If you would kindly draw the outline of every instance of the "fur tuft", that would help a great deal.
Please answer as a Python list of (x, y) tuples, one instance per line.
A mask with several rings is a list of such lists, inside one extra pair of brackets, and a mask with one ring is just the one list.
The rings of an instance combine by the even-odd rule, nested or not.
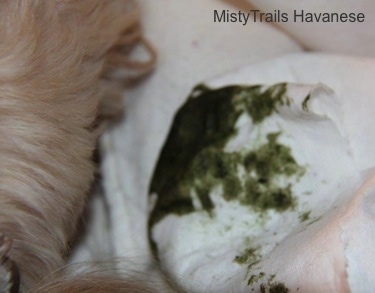
[[(107, 95), (110, 74), (117, 69), (113, 60), (124, 60), (118, 65), (127, 66), (127, 54), (133, 44), (139, 41), (139, 12), (131, 0), (2, 0), (0, 4), (0, 131), (0, 232), (13, 241), (8, 257), (17, 264), (20, 271), (22, 290), (28, 291), (45, 277), (63, 265), (68, 240), (74, 232), (77, 219), (82, 211), (87, 193), (93, 181), (94, 166), (92, 156), (97, 137), (95, 125), (100, 97)], [(93, 281), (85, 278), (75, 291), (54, 289), (48, 292), (78, 292)], [(152, 68), (152, 60), (146, 69)], [(110, 282), (117, 283), (115, 276)]]

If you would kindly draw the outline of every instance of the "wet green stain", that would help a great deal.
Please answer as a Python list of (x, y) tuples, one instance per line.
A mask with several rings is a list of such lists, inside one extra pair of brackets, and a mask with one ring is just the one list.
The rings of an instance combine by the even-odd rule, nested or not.
[(311, 96), (309, 93), (304, 100), (302, 104), (302, 109), (307, 112), (309, 111), (308, 107), (308, 103), (311, 97)]
[(260, 292), (263, 293), (288, 293), (289, 291), (289, 290), (285, 285), (284, 283), (272, 283), (267, 285), (265, 284), (261, 284), (260, 287)]
[[(294, 207), (296, 203), (290, 184), (280, 185), (280, 179), (285, 178), (297, 177), (303, 175), (303, 168), (299, 166), (293, 157), (290, 148), (278, 142), (280, 132), (267, 134), (267, 142), (255, 149), (241, 152), (225, 152), (224, 148), (228, 141), (237, 134), (235, 124), (241, 114), (248, 113), (254, 124), (260, 123), (277, 110), (279, 106), (288, 105), (289, 101), (285, 94), (286, 90), (286, 84), (279, 84), (265, 89), (259, 86), (231, 86), (212, 90), (202, 85), (195, 88), (187, 101), (176, 114), (173, 124), (156, 166), (150, 187), (150, 194), (157, 193), (156, 203), (150, 217), (150, 227), (169, 214), (183, 215), (197, 210), (192, 203), (194, 193), (201, 206), (200, 210), (206, 211), (211, 215), (215, 206), (210, 196), (211, 191), (217, 187), (222, 187), (224, 199), (228, 201), (238, 200), (242, 204), (250, 206), (255, 210), (261, 212), (271, 209), (281, 212)], [(240, 167), (245, 168), (246, 174), (240, 178), (238, 171)]]
[(286, 95), (287, 87), (285, 83), (272, 86), (265, 90), (264, 91), (262, 86), (246, 87), (238, 87), (237, 97), (241, 101), (243, 101), (246, 109), (255, 124), (262, 122), (265, 118), (269, 116), (280, 106), (285, 105), (289, 105), (290, 102)]
[(310, 219), (311, 211), (308, 211), (303, 213), (299, 216), (300, 222), (304, 222)]
[(265, 277), (265, 273), (263, 272), (258, 273), (260, 274), (255, 274), (250, 277), (248, 281), (248, 286), (254, 285), (253, 284), (258, 282), (260, 280)]
[(258, 252), (258, 248), (248, 248), (241, 254), (236, 256), (234, 260), (236, 263), (241, 264), (246, 264), (253, 263), (258, 261), (260, 257), (260, 255)]
[(289, 292), (289, 290), (285, 285), (284, 283), (272, 283), (269, 289), (269, 292), (272, 293), (285, 293)]
[[(195, 186), (203, 208), (210, 210), (213, 206), (207, 192), (211, 187), (209, 178), (199, 178), (206, 172), (205, 168), (215, 159), (215, 150), (223, 148), (230, 137), (236, 133), (234, 125), (241, 112), (235, 109), (231, 99), (237, 87), (228, 87), (211, 91), (199, 85), (193, 92), (187, 101), (177, 113), (168, 137), (160, 155), (150, 186), (150, 193), (157, 193), (158, 197), (150, 219), (151, 224), (157, 222), (170, 213), (181, 215), (194, 211), (191, 195), (191, 189)], [(219, 175), (228, 167), (219, 160), (213, 167)], [(211, 157), (206, 159), (204, 153), (211, 153)], [(211, 171), (209, 177), (216, 176)], [(204, 161), (200, 162), (203, 157)]]
[(243, 163), (246, 169), (248, 175), (245, 182), (245, 196), (241, 202), (252, 206), (257, 210), (262, 211), (270, 209), (274, 209), (281, 212), (295, 206), (296, 202), (291, 189), (291, 185), (281, 186), (277, 183), (280, 176), (288, 177), (295, 176), (302, 176), (304, 172), (304, 168), (300, 167), (292, 156), (290, 148), (277, 142), (280, 132), (276, 133), (271, 133), (267, 135), (268, 142), (257, 149), (248, 153), (245, 157)]
[(280, 282), (275, 282), (276, 275), (272, 275), (267, 277), (265, 273), (263, 272), (259, 272), (261, 273), (251, 275), (251, 276), (248, 281), (248, 286), (253, 286), (252, 290), (250, 291), (254, 291), (254, 286), (258, 286), (255, 284), (262, 282), (259, 286), (259, 291), (262, 293), (285, 293), (289, 292), (289, 290), (285, 285), (284, 283)]

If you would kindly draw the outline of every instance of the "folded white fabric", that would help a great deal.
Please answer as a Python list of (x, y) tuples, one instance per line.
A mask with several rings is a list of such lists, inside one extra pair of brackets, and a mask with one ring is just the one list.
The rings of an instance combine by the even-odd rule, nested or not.
[(300, 47), (282, 32), (265, 24), (259, 24), (251, 28), (236, 24), (219, 24), (213, 22), (213, 8), (228, 9), (235, 11), (234, 7), (217, 0), (199, 1), (184, 0), (179, 1), (169, 0), (163, 1), (163, 6), (157, 1), (141, 0), (140, 3), (142, 11), (145, 34), (158, 52), (158, 63), (155, 72), (139, 86), (126, 91), (126, 117), (122, 123), (104, 135), (102, 142), (104, 186), (111, 210), (109, 214), (111, 225), (115, 239), (113, 243), (115, 256), (129, 257), (136, 262), (147, 263), (150, 257), (147, 237), (148, 187), (157, 156), (166, 136), (175, 111), (184, 101), (194, 85), (204, 80), (250, 63), (294, 52), (301, 51)]
[[(155, 202), (150, 221), (151, 235), (157, 257), (173, 278), (181, 281), (189, 292), (247, 292), (251, 289), (278, 290), (286, 290), (308, 292), (345, 292), (351, 287), (348, 278), (361, 276), (368, 270), (347, 248), (357, 248), (356, 244), (351, 247), (354, 236), (375, 225), (347, 231), (347, 226), (358, 225), (358, 216), (366, 217), (367, 213), (356, 201), (362, 201), (366, 193), (361, 191), (356, 195), (356, 190), (364, 180), (355, 158), (356, 150), (352, 149), (343, 121), (341, 107), (344, 101), (339, 101), (332, 90), (322, 85), (277, 84), (269, 87), (241, 85), (216, 89), (198, 88), (176, 115), (170, 134), (160, 156), (151, 185), (151, 193)], [(370, 246), (362, 252), (366, 259), (373, 256), (372, 251)], [(365, 284), (362, 279), (361, 285), (368, 289), (372, 286), (370, 281)], [(353, 264), (347, 260), (353, 256)], [(246, 70), (240, 75), (246, 77)], [(351, 265), (356, 267), (353, 273)], [(347, 238), (348, 231), (351, 239)]]
[[(374, 254), (370, 251), (375, 243), (373, 209), (374, 194), (375, 132), (373, 121), (375, 106), (375, 61), (371, 59), (308, 53), (294, 53), (301, 51), (298, 45), (275, 27), (262, 22), (251, 26), (212, 23), (213, 9), (236, 9), (218, 1), (182, 1), (165, 0), (162, 5), (157, 1), (140, 0), (143, 7), (145, 31), (159, 52), (159, 64), (155, 73), (139, 87), (129, 90), (126, 97), (127, 113), (123, 122), (102, 138), (103, 174), (109, 221), (105, 237), (113, 243), (112, 252), (114, 257), (132, 261), (133, 269), (143, 270), (152, 260), (148, 234), (161, 265), (175, 282), (194, 292), (244, 292), (275, 289), (305, 292), (375, 292)], [(185, 204), (181, 210), (178, 206), (181, 190), (170, 192), (155, 187), (160, 180), (172, 180), (172, 175), (164, 176), (157, 164), (176, 111), (187, 99), (194, 86), (200, 83), (206, 84), (195, 92), (198, 97), (225, 87), (233, 87), (234, 91), (247, 93), (254, 97), (262, 95), (279, 99), (260, 121), (255, 118), (258, 107), (246, 111), (246, 94), (239, 98), (228, 93), (228, 101), (242, 99), (234, 110), (228, 106), (227, 111), (240, 111), (234, 120), (223, 114), (222, 123), (231, 123), (235, 130), (219, 146), (214, 144), (185, 164), (176, 167), (188, 173), (206, 158), (208, 174), (198, 173), (201, 178), (188, 176), (180, 182)], [(339, 48), (347, 45), (351, 37), (331, 48), (317, 34), (299, 32), (294, 34), (309, 48), (368, 54), (372, 38), (360, 39), (366, 48), (361, 50), (350, 45), (348, 51)], [(77, 251), (77, 259), (89, 254), (88, 260), (95, 260), (99, 254), (110, 255), (107, 247), (102, 251), (103, 220), (98, 220), (90, 230), (91, 236)], [(227, 162), (231, 176), (211, 176), (212, 164), (216, 159)], [(202, 116), (195, 117), (198, 124), (215, 133), (215, 122)], [(272, 176), (253, 162), (268, 164), (261, 159), (266, 156), (272, 159)], [(237, 188), (229, 188), (231, 180), (237, 182)], [(201, 186), (209, 188), (203, 194)]]
[[(245, 110), (234, 123), (237, 133), (224, 145), (219, 157), (237, 153), (236, 175), (241, 181), (242, 191), (238, 193), (225, 193), (225, 180), (211, 182), (203, 176), (200, 183), (209, 188), (208, 200), (198, 196), (200, 184), (188, 186), (186, 208), (189, 212), (170, 211), (166, 214), (163, 205), (165, 194), (153, 191), (152, 203), (159, 199), (159, 216), (157, 210), (151, 213), (151, 235), (161, 264), (176, 282), (181, 282), (186, 289), (201, 292), (227, 292), (233, 290), (246, 292), (250, 289), (284, 287), (294, 291), (299, 288), (305, 292), (317, 292), (327, 290), (362, 292), (363, 288), (372, 289), (375, 276), (368, 267), (374, 256), (371, 249), (374, 240), (371, 230), (375, 224), (372, 219), (371, 198), (372, 183), (364, 181), (373, 173), (366, 170), (374, 166), (375, 133), (371, 123), (375, 106), (374, 91), (375, 65), (373, 60), (315, 54), (297, 54), (258, 63), (205, 83), (212, 88), (240, 85), (237, 90), (251, 91), (251, 85), (288, 82), (271, 87), (259, 88), (259, 93), (266, 91), (272, 96), (285, 90), (283, 101), (263, 121), (255, 123)], [(109, 134), (104, 140), (106, 183), (109, 193), (111, 211), (118, 217), (112, 227), (130, 227), (127, 235), (142, 235), (146, 240), (147, 211), (139, 212), (126, 222), (123, 217), (129, 217), (137, 202), (146, 201), (151, 175), (162, 146), (149, 141), (157, 128), (170, 129), (170, 122), (166, 119), (156, 120), (140, 131), (141, 120), (159, 113), (148, 108), (145, 102), (142, 113), (129, 125), (132, 136), (118, 144), (119, 135)], [(260, 178), (255, 167), (246, 170), (245, 157), (260, 156), (262, 152), (275, 155), (276, 169), (280, 168), (276, 153), (284, 154), (290, 163), (289, 175), (277, 174), (273, 177)], [(263, 191), (252, 190), (260, 196), (260, 201), (245, 196), (246, 181), (255, 181)], [(262, 197), (278, 191), (282, 206), (264, 201)], [(134, 197), (127, 199), (121, 191), (121, 185), (128, 181), (127, 177), (133, 178), (133, 184), (126, 187)], [(126, 245), (124, 234), (113, 234), (117, 246)], [(121, 151), (136, 154), (135, 161), (126, 161), (127, 155), (121, 155)], [(161, 94), (152, 97), (159, 100), (159, 107), (168, 108)], [(154, 158), (142, 167), (138, 163), (146, 158)], [(193, 167), (188, 164), (181, 164), (182, 171)], [(173, 182), (173, 178), (159, 176), (159, 179)], [(123, 215), (114, 212), (127, 209), (131, 210)], [(143, 193), (135, 186), (137, 182), (143, 186)], [(198, 162), (209, 153), (196, 157)], [(129, 243), (138, 237), (127, 238)], [(178, 195), (176, 191), (176, 202), (178, 207)], [(141, 221), (145, 226), (136, 226)], [(177, 149), (176, 157), (181, 150)]]

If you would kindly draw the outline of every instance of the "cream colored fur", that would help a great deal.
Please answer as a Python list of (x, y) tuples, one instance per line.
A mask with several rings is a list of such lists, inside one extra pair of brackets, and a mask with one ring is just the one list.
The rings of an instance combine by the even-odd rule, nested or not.
[[(0, 0), (0, 232), (14, 242), (8, 257), (19, 266), (23, 291), (34, 289), (47, 276), (63, 265), (68, 241), (74, 232), (77, 220), (81, 213), (93, 179), (94, 167), (92, 156), (97, 137), (95, 129), (99, 100), (106, 92), (110, 74), (117, 64), (128, 64), (126, 57), (121, 63), (122, 56), (127, 53), (128, 45), (136, 40), (133, 30), (137, 25), (138, 13), (130, 0)], [(73, 291), (69, 281), (64, 279), (59, 290), (55, 283), (52, 291), (46, 287), (39, 292), (88, 292), (79, 287), (88, 280), (81, 282), (74, 281), (77, 285)], [(108, 279), (107, 286), (112, 283), (115, 289), (129, 283), (118, 278)], [(104, 292), (99, 290), (89, 281), (92, 292)], [(106, 292), (116, 292), (105, 288)], [(94, 276), (98, 280), (102, 277)]]

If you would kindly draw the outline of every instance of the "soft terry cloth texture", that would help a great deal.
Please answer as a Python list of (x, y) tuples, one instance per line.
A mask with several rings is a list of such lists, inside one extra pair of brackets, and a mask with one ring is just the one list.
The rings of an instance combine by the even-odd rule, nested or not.
[[(203, 292), (226, 292), (230, 289), (237, 292), (248, 290), (247, 284), (254, 274), (253, 284), (258, 290), (260, 285), (282, 282), (292, 290), (305, 286), (305, 292), (314, 292), (325, 289), (359, 292), (373, 291), (374, 277), (371, 261), (375, 258), (371, 251), (375, 238), (372, 206), (373, 182), (371, 169), (375, 162), (375, 132), (372, 126), (375, 108), (375, 61), (368, 58), (308, 53), (304, 53), (297, 44), (278, 28), (263, 23), (250, 26), (231, 24), (213, 24), (212, 9), (238, 9), (218, 1), (179, 1), (165, 0), (161, 6), (155, 1), (140, 1), (143, 7), (145, 31), (159, 51), (159, 65), (155, 73), (139, 87), (126, 92), (127, 114), (123, 122), (104, 136), (102, 143), (104, 187), (109, 208), (110, 232), (107, 237), (113, 246), (103, 250), (101, 221), (95, 221), (88, 239), (76, 252), (79, 259), (95, 260), (103, 256), (126, 257), (139, 265), (140, 270), (145, 270), (151, 258), (147, 236), (147, 220), (149, 216), (148, 190), (153, 170), (177, 109), (184, 103), (192, 88), (198, 83), (205, 82), (214, 88), (236, 84), (261, 84), (270, 85), (281, 82), (294, 83), (288, 86), (289, 94), (297, 99), (295, 112), (279, 111), (296, 143), (290, 145), (307, 144), (315, 146), (314, 152), (308, 151), (305, 159), (302, 150), (292, 152), (299, 155), (302, 165), (314, 165), (323, 178), (318, 182), (308, 183), (319, 190), (319, 194), (330, 201), (318, 201), (297, 209), (287, 217), (292, 223), (289, 231), (282, 231), (274, 237), (272, 233), (264, 234), (262, 244), (278, 240), (279, 246), (268, 245), (261, 255), (267, 255), (260, 264), (260, 269), (250, 270), (232, 261), (246, 246), (246, 236), (251, 237), (243, 226), (232, 232), (238, 240), (228, 245), (228, 237), (217, 238), (214, 243), (197, 243), (197, 228), (185, 223), (183, 218), (174, 217), (172, 226), (167, 217), (153, 229), (153, 236), (161, 249), (165, 251), (161, 258), (161, 263), (175, 281), (181, 282), (185, 288)], [(329, 31), (321, 31), (319, 27), (307, 27), (305, 33), (292, 33), (305, 47), (370, 56), (375, 50), (373, 42), (374, 34), (367, 30), (367, 22), (358, 46), (351, 42), (353, 35), (343, 28), (340, 35), (348, 38), (341, 42), (334, 39), (327, 45), (325, 36)], [(302, 108), (301, 102), (311, 90), (311, 113), (306, 113)], [(220, 222), (214, 223), (215, 218), (208, 218), (207, 233), (214, 233)], [(184, 238), (188, 239), (196, 254), (187, 259)], [(297, 217), (310, 210), (309, 220), (301, 223)], [(303, 117), (321, 117), (318, 127), (311, 126), (314, 122)], [(207, 261), (206, 250), (212, 251), (216, 258), (214, 262)], [(212, 267), (221, 278), (227, 273), (227, 279), (217, 282)], [(178, 234), (182, 225), (188, 225), (184, 235)], [(188, 216), (197, 217), (206, 217), (203, 211)], [(307, 130), (301, 131), (299, 125), (315, 133), (307, 136)], [(302, 278), (304, 274), (309, 276), (311, 284)], [(366, 9), (368, 19), (375, 14)], [(268, 274), (263, 279), (258, 277), (261, 272)], [(323, 183), (324, 179), (330, 181), (327, 188)], [(359, 2), (351, 1), (353, 8)], [(291, 264), (284, 270), (286, 261)], [(282, 229), (275, 224), (272, 229)], [(228, 272), (219, 270), (228, 267)], [(307, 226), (313, 219), (317, 221)], [(221, 259), (217, 254), (226, 256)]]

